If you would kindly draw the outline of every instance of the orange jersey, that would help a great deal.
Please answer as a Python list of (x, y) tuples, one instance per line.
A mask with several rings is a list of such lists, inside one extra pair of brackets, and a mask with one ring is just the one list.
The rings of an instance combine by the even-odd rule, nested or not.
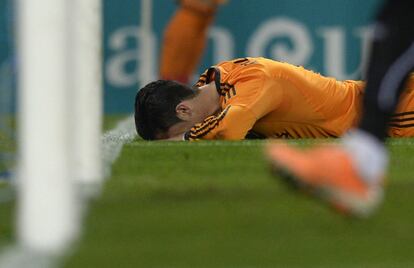
[[(309, 138), (338, 137), (358, 123), (361, 111), (361, 103), (364, 85), (363, 81), (338, 81), (334, 78), (326, 77), (300, 67), (263, 58), (244, 58), (231, 61), (226, 61), (210, 68), (203, 73), (196, 85), (198, 87), (214, 81), (219, 94), (222, 111), (217, 115), (212, 115), (186, 133), (185, 138), (189, 140), (206, 139), (216, 139), (237, 140), (244, 139), (248, 133), (253, 133), (258, 136), (269, 138)], [(407, 100), (403, 108), (396, 111), (406, 117), (409, 113), (414, 114), (414, 90), (408, 90), (405, 99)], [(404, 133), (399, 132), (400, 136), (408, 136)], [(414, 83), (409, 84), (414, 88)]]
[(411, 74), (406, 84), (404, 92), (401, 94), (399, 103), (395, 113), (390, 119), (388, 133), (390, 137), (414, 137), (414, 74)]

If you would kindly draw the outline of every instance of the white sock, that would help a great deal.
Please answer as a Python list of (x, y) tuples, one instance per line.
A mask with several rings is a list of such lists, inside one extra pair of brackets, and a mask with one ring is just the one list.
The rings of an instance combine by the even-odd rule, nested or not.
[(356, 166), (357, 170), (367, 184), (378, 184), (383, 177), (387, 169), (389, 157), (388, 156), (388, 152), (383, 143), (367, 132), (357, 129), (353, 129), (342, 138), (342, 143), (346, 151), (351, 155), (353, 163)]

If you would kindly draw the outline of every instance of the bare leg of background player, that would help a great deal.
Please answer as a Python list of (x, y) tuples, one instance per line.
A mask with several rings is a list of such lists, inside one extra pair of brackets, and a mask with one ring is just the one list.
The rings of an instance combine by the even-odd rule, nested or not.
[(218, 5), (222, 1), (214, 0), (180, 0), (178, 8), (166, 28), (164, 33), (164, 37), (161, 49), (160, 74), (160, 79), (174, 80), (184, 83), (188, 83), (191, 76), (195, 70), (203, 54), (206, 43), (208, 29), (212, 22)]

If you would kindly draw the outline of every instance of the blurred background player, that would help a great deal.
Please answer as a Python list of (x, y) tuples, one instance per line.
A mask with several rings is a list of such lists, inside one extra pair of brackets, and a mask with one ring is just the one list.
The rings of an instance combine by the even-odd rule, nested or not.
[(188, 84), (191, 76), (194, 72), (202, 56), (206, 44), (208, 29), (212, 23), (218, 6), (226, 0), (178, 0), (179, 6), (174, 15), (165, 29), (161, 50), (160, 65), (160, 79), (174, 80), (183, 83)]
[(377, 18), (377, 20), (367, 76), (368, 81), (364, 101), (364, 112), (359, 128), (350, 132), (348, 136), (344, 137), (340, 146), (331, 145), (318, 147), (307, 151), (299, 151), (282, 144), (269, 145), (267, 149), (268, 157), (276, 171), (289, 182), (329, 203), (335, 208), (347, 214), (359, 216), (367, 216), (381, 203), (384, 177), (388, 166), (388, 153), (384, 143), (388, 127), (392, 126), (407, 127), (413, 126), (414, 120), (414, 111), (409, 111), (393, 115), (408, 76), (414, 67), (414, 28), (412, 22), (411, 15), (414, 11), (414, 2), (402, 0), (387, 0)]

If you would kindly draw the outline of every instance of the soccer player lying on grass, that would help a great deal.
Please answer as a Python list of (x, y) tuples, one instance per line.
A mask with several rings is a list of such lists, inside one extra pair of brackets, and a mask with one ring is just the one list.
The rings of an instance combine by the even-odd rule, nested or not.
[[(309, 138), (338, 137), (357, 124), (361, 113), (361, 102), (364, 89), (364, 82), (351, 80), (339, 81), (287, 63), (283, 63), (263, 58), (242, 58), (234, 60), (222, 62), (206, 70), (193, 88), (172, 81), (160, 80), (148, 84), (137, 93), (135, 101), (135, 122), (138, 135), (147, 140), (167, 139), (172, 140), (187, 140), (210, 139), (239, 140), (252, 137), (271, 138)], [(414, 76), (412, 76), (394, 117), (390, 124), (389, 135), (395, 137), (403, 137), (414, 136), (414, 126), (404, 125), (404, 115), (414, 112)]]

